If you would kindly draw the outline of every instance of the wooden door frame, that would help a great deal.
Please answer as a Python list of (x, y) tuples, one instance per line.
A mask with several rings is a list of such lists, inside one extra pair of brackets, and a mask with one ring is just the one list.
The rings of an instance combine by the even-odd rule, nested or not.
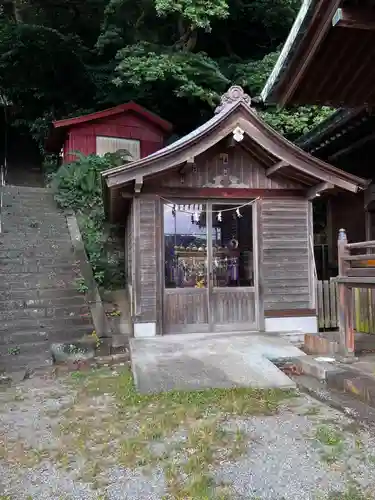
[[(219, 325), (214, 322), (213, 317), (214, 312), (210, 304), (212, 301), (214, 290), (211, 277), (213, 272), (212, 237), (212, 231), (213, 213), (212, 208), (214, 204), (227, 205), (232, 205), (237, 206), (243, 204), (245, 200), (236, 199), (230, 200), (224, 199), (211, 199), (206, 201), (207, 213), (206, 221), (207, 227), (207, 253), (208, 257), (207, 278), (209, 286), (207, 287), (209, 291), (208, 296), (208, 308), (210, 331), (230, 331), (231, 327), (229, 323), (227, 325)], [(252, 230), (254, 281), (253, 287), (234, 287), (233, 289), (241, 288), (245, 290), (250, 289), (254, 291), (254, 308), (255, 318), (254, 329), (259, 331), (264, 323), (264, 310), (260, 311), (259, 275), (259, 267), (260, 263), (259, 254), (259, 227), (260, 219), (259, 200), (255, 199), (251, 205), (252, 209)], [(230, 287), (223, 287), (223, 290), (227, 288), (229, 293)], [(236, 323), (233, 323), (234, 331)]]
[[(212, 272), (213, 257), (212, 238), (212, 208), (214, 204), (227, 205), (241, 205), (245, 200), (229, 199), (195, 199), (192, 195), (192, 199), (176, 199), (168, 200), (178, 205), (197, 204), (204, 205), (206, 211), (207, 271), (207, 285), (206, 289), (207, 295), (207, 310), (209, 325), (209, 331), (214, 331), (213, 314), (210, 304), (212, 300), (213, 289), (211, 276)], [(262, 278), (260, 252), (261, 246), (260, 207), (260, 199), (255, 199), (252, 205), (252, 221), (253, 229), (252, 233), (253, 245), (254, 286), (249, 288), (254, 289), (254, 297), (255, 319), (254, 329), (258, 331), (264, 330), (264, 310), (261, 287), (261, 280)], [(164, 322), (164, 296), (166, 292), (165, 283), (165, 249), (164, 226), (164, 206), (169, 203), (161, 198), (161, 209), (160, 213), (161, 219), (160, 227), (161, 237), (161, 257), (162, 275), (160, 292), (162, 298), (161, 302), (162, 306), (160, 332), (165, 335), (166, 329)], [(202, 334), (206, 328), (202, 325)], [(232, 329), (235, 330), (235, 322)], [(228, 331), (230, 327), (228, 323)]]

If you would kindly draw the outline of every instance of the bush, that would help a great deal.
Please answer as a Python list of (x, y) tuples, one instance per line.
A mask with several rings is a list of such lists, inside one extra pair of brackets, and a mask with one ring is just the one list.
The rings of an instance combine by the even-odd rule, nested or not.
[(80, 153), (75, 153), (77, 157), (75, 161), (61, 166), (52, 178), (52, 184), (55, 194), (55, 198), (60, 207), (72, 210), (76, 213), (88, 257), (98, 284), (110, 288), (124, 286), (124, 253), (116, 250), (112, 236), (117, 227), (107, 224), (105, 220), (100, 173), (105, 170), (124, 163), (123, 155), (108, 153), (102, 157), (95, 155), (84, 156)]

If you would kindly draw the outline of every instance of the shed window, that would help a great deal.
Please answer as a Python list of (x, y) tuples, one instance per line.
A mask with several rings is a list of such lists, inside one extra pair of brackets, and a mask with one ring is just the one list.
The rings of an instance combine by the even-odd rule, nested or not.
[(102, 156), (107, 153), (114, 153), (122, 150), (127, 151), (130, 155), (130, 160), (136, 160), (140, 159), (140, 141), (138, 140), (113, 137), (97, 136), (96, 141), (96, 149), (97, 155)]

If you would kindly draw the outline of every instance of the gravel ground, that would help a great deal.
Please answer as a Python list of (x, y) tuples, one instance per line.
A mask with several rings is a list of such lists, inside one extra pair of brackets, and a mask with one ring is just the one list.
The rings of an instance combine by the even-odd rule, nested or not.
[[(288, 500), (320, 500), (327, 499), (364, 500), (375, 498), (375, 430), (363, 427), (335, 410), (305, 395), (301, 395), (284, 403), (276, 415), (227, 418), (225, 426), (229, 431), (242, 432), (247, 437), (242, 454), (232, 459), (225, 457), (213, 466), (212, 474), (217, 484), (230, 484), (230, 495), (217, 498)], [(0, 500), (65, 500), (70, 499), (95, 500), (141, 500), (171, 498), (191, 498), (167, 495), (165, 473), (160, 463), (147, 468), (126, 466), (104, 460), (99, 471), (90, 475), (90, 481), (78, 473), (81, 458), (77, 455), (72, 466), (62, 467), (63, 457), (56, 454), (61, 446), (61, 416), (66, 409), (77, 402), (77, 388), (69, 383), (68, 377), (59, 379), (33, 378), (11, 388), (0, 388)], [(90, 425), (93, 432), (103, 432), (103, 418), (112, 416), (113, 400), (111, 395), (104, 394), (93, 399), (90, 408)], [(186, 438), (183, 428), (178, 430), (174, 439), (183, 443)], [(106, 478), (106, 484), (94, 484), (95, 475)], [(170, 437), (168, 442), (154, 443), (162, 451), (170, 442)], [(85, 464), (95, 467), (94, 458)], [(112, 443), (107, 443), (110, 452)]]

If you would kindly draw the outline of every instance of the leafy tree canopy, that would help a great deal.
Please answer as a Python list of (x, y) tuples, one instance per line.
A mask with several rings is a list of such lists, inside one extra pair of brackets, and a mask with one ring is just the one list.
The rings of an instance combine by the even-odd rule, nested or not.
[[(278, 52), (288, 33), (300, 5), (300, 0), (11, 0), (3, 0), (0, 9), (0, 94), (12, 102), (14, 123), (26, 125), (35, 137), (42, 142), (50, 121), (84, 111), (92, 111), (131, 100), (135, 100), (174, 123), (178, 134), (186, 133), (209, 117), (221, 94), (233, 83), (241, 84), (253, 97), (258, 95), (277, 58)], [(280, 111), (273, 109), (262, 111), (263, 117), (280, 132), (293, 139), (326, 117), (332, 111), (311, 107), (303, 107), (296, 110)]]

